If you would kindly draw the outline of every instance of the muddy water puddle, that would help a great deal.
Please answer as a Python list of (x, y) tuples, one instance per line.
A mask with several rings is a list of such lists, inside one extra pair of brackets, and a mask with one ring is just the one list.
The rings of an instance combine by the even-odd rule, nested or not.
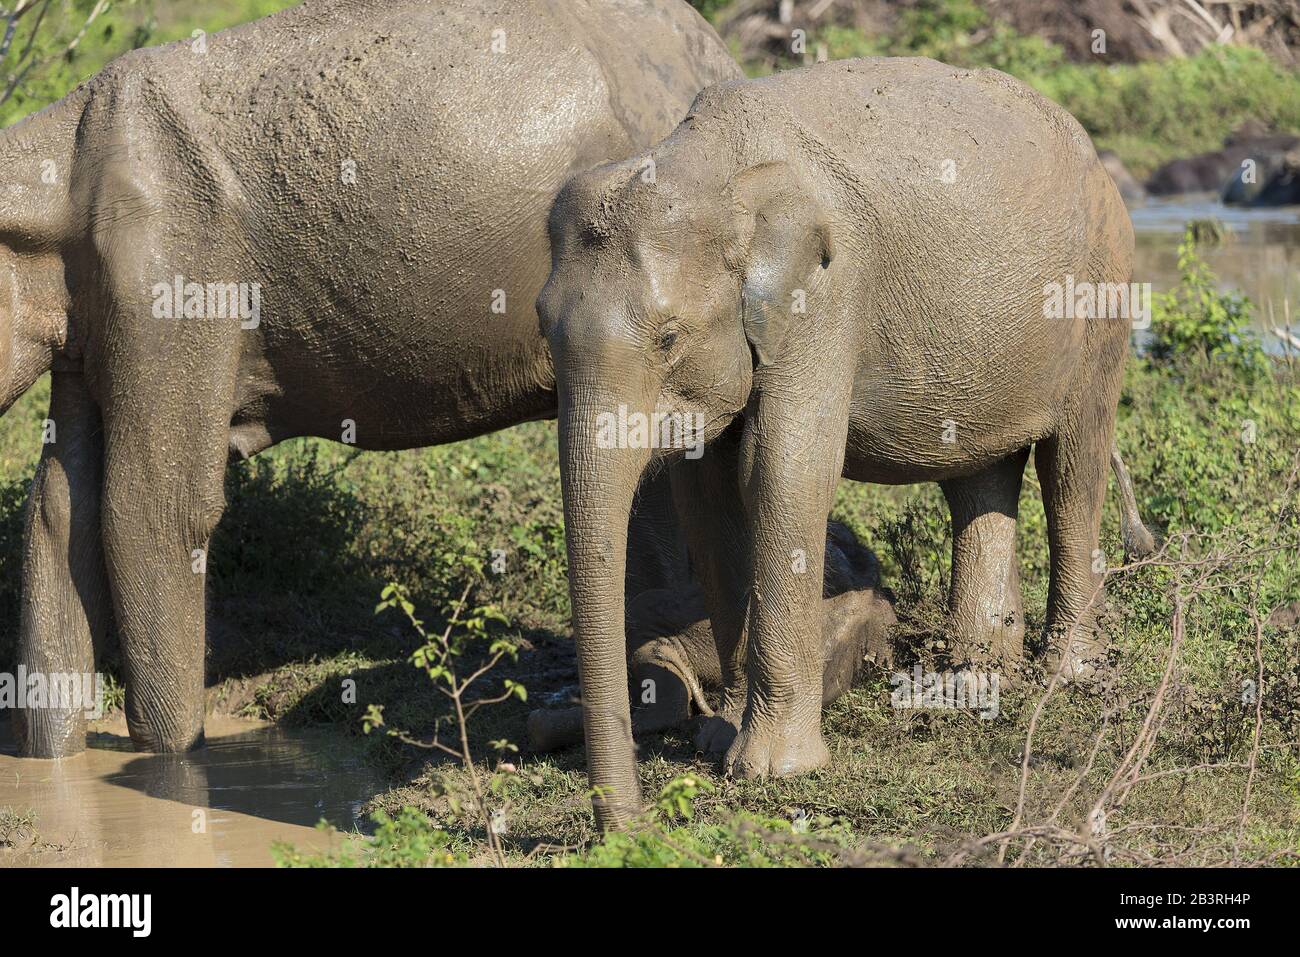
[(292, 842), (301, 852), (337, 849), (346, 837), (313, 829), (322, 817), (345, 833), (362, 821), (361, 806), (377, 789), (344, 738), (324, 731), (290, 729), (232, 718), (208, 718), (206, 747), (185, 755), (147, 755), (133, 752), (121, 718), (115, 723), (93, 724), (87, 752), (58, 762), (18, 758), (8, 721), (0, 722), (0, 834), (11, 846), (0, 845), (0, 866), (240, 867), (273, 865), (272, 842)]

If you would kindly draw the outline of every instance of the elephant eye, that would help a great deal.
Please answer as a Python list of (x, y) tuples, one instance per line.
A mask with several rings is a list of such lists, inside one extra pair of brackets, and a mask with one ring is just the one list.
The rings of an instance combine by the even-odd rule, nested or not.
[(676, 332), (670, 332), (672, 331), (666, 333), (661, 337), (660, 346), (663, 351), (670, 351), (676, 341), (677, 336)]

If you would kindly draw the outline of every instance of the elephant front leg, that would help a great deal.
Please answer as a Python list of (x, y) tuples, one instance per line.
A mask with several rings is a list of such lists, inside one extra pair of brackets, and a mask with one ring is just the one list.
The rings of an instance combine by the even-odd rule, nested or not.
[(108, 428), (103, 537), (126, 673), (126, 717), (130, 735), (138, 751), (181, 752), (203, 743), (205, 656), (205, 588), (208, 540), (223, 510), (221, 452), (194, 434), (184, 437), (158, 435), (153, 424), (137, 424), (128, 417), (126, 422), (111, 423)]
[(950, 601), (950, 627), (955, 645), (954, 656), (959, 662), (991, 659), (1012, 668), (1022, 659), (1024, 623), (1016, 547), (1018, 504), (1024, 467), (1029, 453), (1027, 448), (972, 476), (945, 481), (940, 484), (951, 510), (953, 538)]
[(831, 379), (817, 382), (800, 395), (788, 387), (762, 393), (747, 420), (738, 473), (749, 519), (753, 577), (748, 599), (748, 693), (740, 729), (723, 762), (727, 771), (740, 777), (785, 776), (812, 770), (829, 762), (829, 752), (819, 730), (823, 689), (823, 583), (826, 523), (842, 468), (847, 428), (847, 384), (852, 377), (831, 372)]
[[(125, 710), (129, 733), (138, 751), (181, 752), (203, 742), (205, 667), (205, 589), (209, 539), (224, 509), (223, 479), (228, 455), (229, 427), (239, 356), (240, 324), (229, 320), (185, 321), (158, 319), (123, 296), (108, 332), (120, 344), (109, 367), (101, 371), (105, 453), (102, 516), (103, 549), (126, 674)], [(146, 281), (125, 282), (118, 283), (132, 290), (150, 288)]]
[(698, 460), (685, 459), (674, 464), (670, 472), (675, 502), (680, 512), (694, 566), (704, 591), (723, 687), (716, 712), (700, 720), (695, 740), (696, 748), (707, 754), (724, 754), (735, 739), (748, 698), (747, 661), (748, 596), (751, 571), (748, 527), (738, 489), (739, 432), (728, 432), (712, 443)]
[[(29, 679), (39, 674), (45, 687), (98, 688), (93, 680), (73, 680), (94, 673), (95, 647), (101, 643), (109, 617), (110, 600), (100, 544), (101, 427), (98, 408), (89, 396), (81, 373), (59, 372), (53, 375), (51, 402), (42, 458), (32, 485), (26, 518), (18, 665)], [(16, 736), (22, 756), (57, 759), (81, 752), (86, 746), (86, 712), (96, 709), (98, 702), (47, 700), (36, 706), (14, 710)]]

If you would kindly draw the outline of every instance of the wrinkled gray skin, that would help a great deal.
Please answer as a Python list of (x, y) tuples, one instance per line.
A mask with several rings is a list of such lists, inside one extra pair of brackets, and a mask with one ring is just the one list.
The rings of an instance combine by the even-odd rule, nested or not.
[[(1066, 675), (1084, 674), (1101, 647), (1090, 628), (1102, 580), (1094, 564), (1129, 322), (1044, 319), (1045, 284), (1064, 281), (1128, 282), (1133, 250), (1132, 228), (1117, 191), (1078, 122), (1033, 91), (998, 71), (965, 71), (924, 59), (873, 59), (824, 64), (760, 80), (725, 83), (702, 92), (681, 127), (645, 155), (580, 174), (558, 197), (550, 224), (555, 264), (538, 306), (555, 357), (573, 615), (582, 653), (622, 662), (624, 528), (634, 489), (653, 454), (645, 448), (605, 448), (596, 427), (599, 415), (626, 404), (629, 411), (698, 413), (709, 445), (698, 460), (676, 459), (669, 472), (707, 596), (726, 687), (718, 714), (696, 742), (725, 752), (726, 769), (747, 776), (798, 774), (829, 760), (821, 734), (823, 546), (826, 520), (839, 477), (883, 483), (940, 482), (953, 514), (952, 618), (955, 631), (1007, 662), (1019, 658), (1023, 629), (1014, 538), (1022, 471), (1032, 446), (1046, 506), (1052, 554), (1047, 624)], [(612, 666), (603, 685), (584, 684), (589, 752), (628, 753), (628, 691)], [(605, 810), (616, 822), (634, 811), (638, 798), (631, 763), (620, 768)], [(1147, 540), (1129, 496), (1125, 500), (1126, 538)]]
[[(51, 368), (57, 441), (45, 446), (27, 516), (19, 661), (33, 672), (93, 671), (93, 647), (115, 618), (126, 668), (126, 715), (132, 739), (140, 750), (183, 751), (203, 739), (204, 578), (195, 563), (222, 513), (225, 464), (298, 435), (342, 439), (351, 422), (361, 449), (400, 449), (460, 440), (556, 412), (552, 365), (533, 305), (549, 269), (546, 216), (559, 187), (575, 172), (643, 148), (670, 131), (703, 86), (740, 75), (711, 28), (683, 0), (446, 0), (441, 2), (312, 0), (285, 12), (208, 38), (203, 53), (186, 42), (126, 55), (58, 103), (0, 135), (0, 413)], [(157, 319), (154, 287), (180, 274), (187, 282), (260, 283), (260, 325), (229, 318)], [(80, 712), (31, 711), (18, 733), (25, 755), (57, 757), (85, 748)], [(646, 560), (629, 587), (659, 586), (683, 573), (669, 531), (642, 520), (637, 534)], [(505, 312), (492, 311), (496, 290), (504, 291)]]
[[(686, 588), (650, 588), (628, 601), (625, 624), (633, 736), (679, 727), (695, 716), (714, 717), (713, 706), (724, 689), (722, 667), (709, 619), (709, 609), (703, 589), (692, 582)], [(894, 659), (889, 630), (896, 621), (891, 599), (881, 588), (878, 562), (845, 525), (832, 521), (827, 526), (822, 644), (822, 706), (830, 704), (851, 687), (865, 660), (880, 668), (891, 668)], [(580, 706), (566, 709), (538, 709), (527, 719), (531, 746), (541, 752), (583, 742), (583, 710)]]
[(1115, 183), (1117, 189), (1127, 206), (1132, 207), (1141, 205), (1145, 202), (1147, 194), (1143, 185), (1136, 180), (1124, 165), (1119, 156), (1112, 151), (1105, 150), (1097, 152), (1099, 159)]

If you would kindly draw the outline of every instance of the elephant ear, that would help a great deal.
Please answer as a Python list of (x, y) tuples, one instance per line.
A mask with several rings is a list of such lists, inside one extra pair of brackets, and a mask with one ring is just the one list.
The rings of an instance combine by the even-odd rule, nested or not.
[(824, 212), (791, 165), (782, 161), (758, 164), (741, 171), (731, 181), (730, 190), (738, 218), (739, 262), (743, 272), (742, 323), (758, 366), (770, 365), (780, 357), (795, 316), (797, 290), (807, 290), (816, 269), (828, 267), (834, 256), (833, 236)]

